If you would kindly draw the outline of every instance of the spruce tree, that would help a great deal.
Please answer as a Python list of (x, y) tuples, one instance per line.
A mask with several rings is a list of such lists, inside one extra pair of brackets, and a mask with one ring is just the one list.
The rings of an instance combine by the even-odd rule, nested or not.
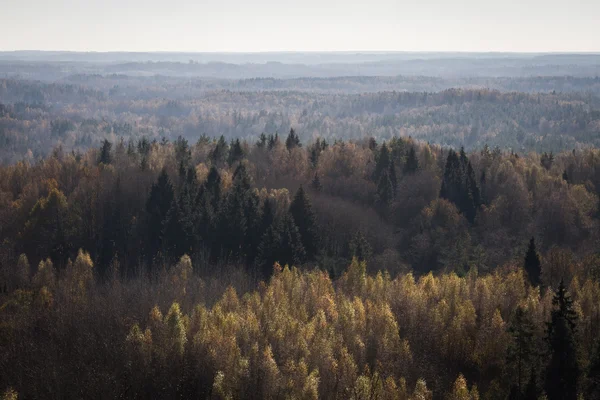
[(147, 260), (150, 265), (155, 255), (160, 251), (163, 238), (163, 224), (174, 199), (174, 192), (173, 187), (169, 179), (166, 169), (163, 169), (160, 174), (156, 183), (152, 185), (149, 197), (146, 203), (147, 222), (146, 227), (147, 238), (146, 243), (146, 252)]
[(250, 178), (243, 163), (236, 168), (233, 177), (233, 185), (220, 209), (218, 227), (219, 233), (218, 235), (222, 250), (226, 256), (241, 257), (245, 249), (245, 239), (248, 234), (248, 217), (245, 213), (246, 199), (251, 186)]
[(98, 163), (107, 165), (111, 163), (112, 159), (111, 151), (112, 147), (112, 143), (105, 139), (103, 142), (99, 157)]
[(273, 150), (273, 148), (275, 148), (279, 142), (279, 138), (277, 133), (274, 134), (276, 135), (269, 135), (267, 144), (268, 150)]
[(164, 252), (163, 256), (169, 263), (174, 261), (190, 251), (191, 244), (189, 242), (188, 235), (182, 223), (185, 218), (179, 201), (176, 198), (173, 200), (163, 224), (163, 239), (162, 248)]
[(576, 400), (580, 370), (578, 362), (575, 338), (577, 315), (573, 309), (572, 302), (562, 280), (553, 299), (553, 309), (551, 313), (551, 320), (548, 326), (547, 337), (549, 346), (550, 360), (546, 370), (545, 390), (549, 400)]
[(227, 143), (223, 135), (221, 135), (212, 152), (210, 156), (213, 165), (217, 165), (222, 163), (226, 160), (228, 156), (229, 150)]
[(304, 249), (305, 249), (307, 258), (312, 261), (318, 252), (318, 242), (316, 218), (309, 199), (302, 186), (301, 185), (294, 197), (289, 209), (290, 214), (293, 219), (295, 224), (298, 228)]
[(415, 146), (411, 146), (408, 153), (406, 161), (404, 166), (403, 173), (406, 175), (410, 175), (416, 173), (419, 169), (419, 162), (418, 158), (416, 154)]
[(295, 132), (295, 131), (292, 127), (286, 140), (286, 148), (290, 151), (295, 148), (300, 147), (301, 147), (301, 145), (299, 137)]
[(181, 136), (179, 136), (174, 143), (175, 151), (175, 159), (179, 168), (180, 176), (184, 177), (187, 172), (187, 170), (190, 166), (191, 162), (191, 151), (187, 140)]
[(535, 239), (533, 236), (530, 240), (527, 252), (524, 261), (524, 267), (527, 274), (529, 278), (530, 282), (533, 286), (538, 286), (541, 282), (540, 275), (541, 277), (541, 264), (539, 256), (536, 250)]
[(302, 242), (300, 234), (292, 216), (287, 212), (280, 220), (272, 224), (267, 230), (263, 236), (257, 252), (256, 264), (263, 278), (269, 278), (272, 272), (274, 263), (278, 262), (282, 265), (299, 265), (305, 260), (306, 254)]
[(360, 261), (367, 261), (370, 257), (372, 253), (372, 250), (370, 245), (362, 232), (363, 231), (357, 231), (353, 236), (349, 244), (350, 256), (359, 260)]
[(315, 174), (311, 184), (312, 189), (317, 192), (321, 192), (323, 188), (317, 171)]
[(389, 169), (389, 178), (392, 185), (392, 191), (394, 199), (397, 194), (397, 177), (396, 172), (395, 163), (393, 159), (391, 159)]
[(447, 159), (440, 192), (440, 197), (453, 202), (470, 223), (474, 223), (478, 208), (481, 202), (481, 198), (472, 167), (463, 149), (461, 149), (460, 156), (454, 151), (450, 149)]
[(385, 142), (381, 147), (378, 155), (374, 173), (373, 174), (373, 181), (379, 184), (379, 183), (383, 174), (389, 174), (390, 160), (390, 155), (389, 150)]
[(245, 154), (239, 138), (234, 141), (232, 141), (230, 148), (229, 154), (228, 163), (231, 166), (240, 161), (244, 158)]
[(247, 265), (251, 264), (256, 258), (258, 246), (259, 246), (262, 232), (262, 220), (260, 210), (260, 200), (257, 193), (254, 191), (248, 191), (245, 198), (244, 205), (244, 213), (246, 221), (246, 236), (244, 240), (245, 249), (244, 250)]
[(377, 200), (379, 204), (383, 207), (389, 206), (392, 201), (394, 197), (394, 191), (392, 183), (390, 179), (388, 171), (384, 171), (379, 180), (377, 188)]

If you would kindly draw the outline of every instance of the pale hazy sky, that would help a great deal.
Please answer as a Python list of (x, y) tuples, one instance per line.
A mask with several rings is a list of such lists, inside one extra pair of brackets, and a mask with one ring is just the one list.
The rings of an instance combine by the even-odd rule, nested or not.
[(321, 51), (389, 50), (408, 51), (511, 51), (524, 52), (563, 51), (600, 51), (600, 0), (326, 0), (44, 0), (0, 0), (0, 50), (40, 49), (44, 50), (107, 51)]

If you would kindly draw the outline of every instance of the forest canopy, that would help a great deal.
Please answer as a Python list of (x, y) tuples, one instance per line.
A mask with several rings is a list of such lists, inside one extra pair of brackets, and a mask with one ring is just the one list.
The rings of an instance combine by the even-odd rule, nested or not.
[(276, 53), (268, 61), (265, 54), (74, 53), (0, 52), (0, 399), (129, 398), (428, 400), (600, 400), (600, 57), (593, 54), (426, 54)]

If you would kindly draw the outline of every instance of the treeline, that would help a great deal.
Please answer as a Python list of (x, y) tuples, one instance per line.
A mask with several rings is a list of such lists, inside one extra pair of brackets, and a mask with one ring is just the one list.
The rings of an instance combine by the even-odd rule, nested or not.
[(379, 144), (374, 138), (363, 142), (328, 142), (319, 138), (305, 147), (293, 129), (284, 139), (276, 135), (262, 135), (256, 143), (203, 137), (191, 146), (187, 140), (104, 142), (103, 147), (83, 153), (66, 153), (57, 147), (51, 157), (34, 164), (23, 162), (0, 168), (0, 265), (10, 265), (18, 254), (26, 254), (35, 264), (47, 256), (60, 268), (82, 248), (89, 252), (102, 278), (113, 260), (120, 262), (125, 277), (152, 274), (188, 253), (199, 272), (210, 274), (215, 265), (240, 264), (255, 278), (267, 278), (273, 262), (317, 265), (337, 277), (355, 255), (394, 273), (411, 269), (421, 273), (452, 270), (462, 274), (474, 266), (483, 272), (523, 257), (532, 236), (544, 259), (541, 278), (545, 284), (556, 286), (562, 277), (569, 282), (575, 274), (599, 275), (596, 243), (599, 238), (598, 191), (600, 187), (600, 154), (595, 150), (519, 155), (486, 148), (470, 153), (446, 149), (400, 138)]
[(360, 140), (371, 135), (379, 140), (388, 140), (396, 136), (409, 137), (442, 145), (480, 150), (486, 143), (492, 147), (499, 146), (523, 153), (529, 151), (558, 151), (600, 145), (600, 103), (595, 95), (580, 93), (506, 93), (485, 89), (450, 89), (439, 92), (387, 92), (352, 94), (315, 93), (283, 90), (259, 91), (219, 90), (202, 83), (187, 89), (173, 89), (178, 96), (171, 96), (170, 88), (148, 82), (150, 93), (140, 94), (129, 86), (129, 78), (124, 77), (112, 86), (75, 84), (51, 84), (14, 80), (0, 80), (0, 108), (0, 162), (13, 163), (23, 159), (37, 160), (47, 155), (52, 148), (60, 144), (67, 150), (84, 151), (106, 139), (114, 143), (121, 137), (137, 140), (142, 138), (175, 140), (179, 135), (194, 140), (202, 134), (254, 141), (262, 134), (287, 133), (292, 126), (298, 131), (303, 142), (311, 142), (320, 137), (332, 142), (337, 139)]

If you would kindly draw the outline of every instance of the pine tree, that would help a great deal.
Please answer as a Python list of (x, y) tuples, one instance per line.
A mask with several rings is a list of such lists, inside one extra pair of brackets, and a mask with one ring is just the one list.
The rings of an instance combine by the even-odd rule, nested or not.
[(309, 260), (313, 260), (317, 253), (318, 247), (317, 227), (316, 218), (309, 199), (302, 186), (300, 186), (293, 199), (289, 211), (300, 234), (303, 246), (306, 252), (306, 255)]
[(103, 164), (107, 165), (111, 163), (112, 159), (111, 152), (112, 147), (112, 143), (105, 139), (103, 142), (98, 162), (99, 164)]
[(573, 309), (572, 302), (567, 292), (562, 280), (553, 299), (553, 309), (551, 313), (551, 321), (548, 325), (548, 341), (550, 353), (550, 361), (546, 370), (545, 390), (549, 400), (576, 400), (580, 369), (578, 363), (576, 344), (574, 335), (576, 330), (576, 323), (577, 315)]
[(530, 241), (526, 255), (524, 261), (524, 266), (525, 270), (528, 275), (530, 281), (533, 286), (538, 286), (541, 282), (540, 283), (541, 269), (541, 264), (540, 259), (536, 250), (535, 239), (533, 236)]
[(419, 169), (419, 162), (418, 158), (416, 154), (415, 146), (411, 146), (408, 153), (406, 161), (404, 166), (403, 173), (406, 175), (410, 175), (416, 173)]
[(526, 369), (532, 362), (535, 356), (535, 347), (533, 329), (534, 329), (532, 321), (522, 307), (518, 307), (516, 311), (508, 331), (512, 337), (512, 341), (509, 346), (507, 359), (508, 363), (517, 374), (517, 393), (521, 394), (523, 387), (523, 376)]
[(566, 169), (563, 171), (562, 178), (565, 182), (570, 183), (568, 174)]

